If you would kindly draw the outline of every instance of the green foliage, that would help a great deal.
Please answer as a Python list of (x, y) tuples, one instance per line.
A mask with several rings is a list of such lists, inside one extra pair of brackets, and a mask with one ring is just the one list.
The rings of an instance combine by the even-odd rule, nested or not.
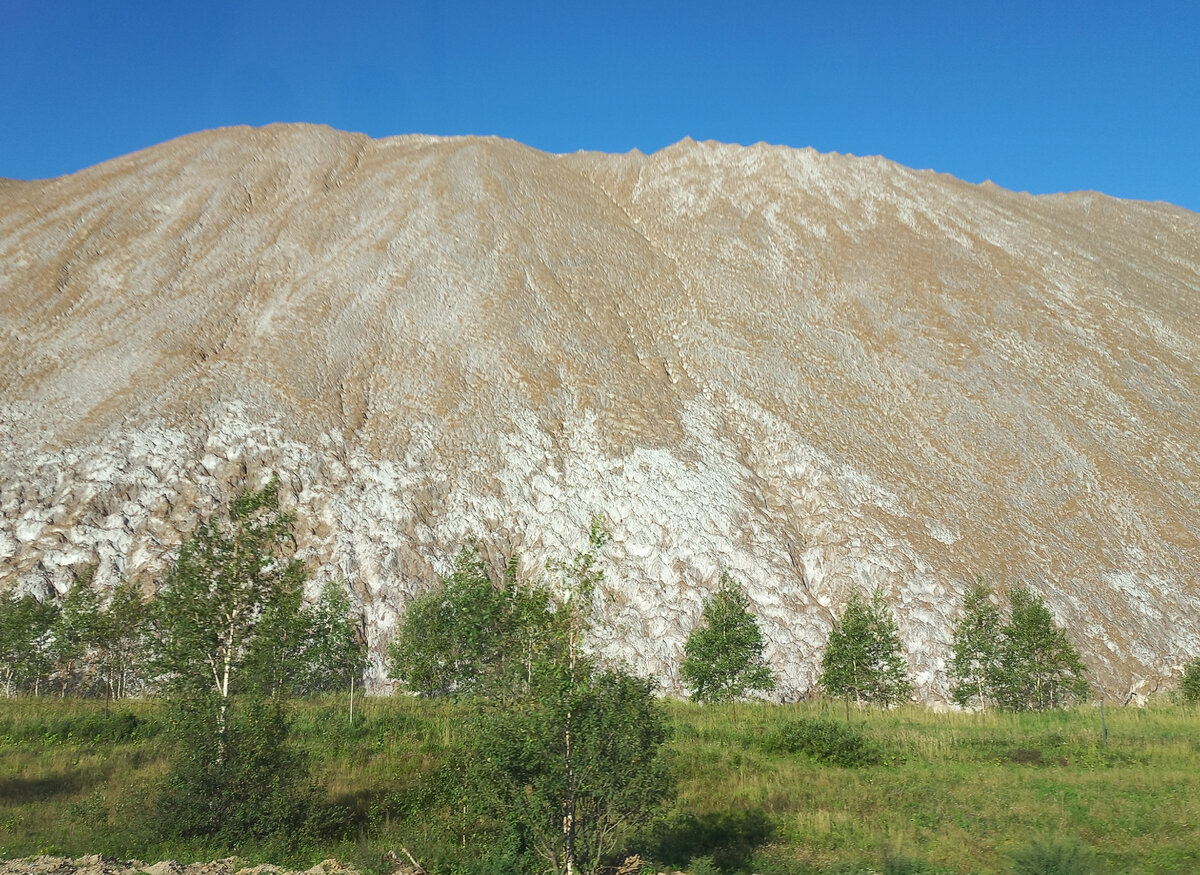
[(149, 643), (149, 606), (139, 587), (134, 581), (124, 580), (116, 586), (107, 605), (98, 618), (95, 641), (95, 663), (99, 678), (109, 699), (123, 699), (137, 692), (145, 681), (148, 671), (146, 654)]
[[(169, 689), (178, 695), (203, 696), (211, 692), (226, 700), (240, 685), (274, 689), (286, 658), (281, 649), (256, 647), (256, 637), (270, 626), (273, 634), (294, 616), (305, 572), (300, 561), (286, 558), (292, 539), (293, 514), (279, 510), (277, 478), (273, 478), (261, 491), (242, 491), (230, 503), (227, 518), (206, 521), (180, 548), (155, 601), (155, 619), (159, 635), (158, 669)], [(291, 639), (287, 657), (298, 654), (298, 641)], [(253, 677), (240, 677), (245, 665), (254, 667)], [(259, 625), (265, 614), (269, 623)]]
[(858, 729), (839, 722), (826, 719), (800, 719), (784, 724), (778, 731), (768, 738), (764, 746), (768, 752), (777, 753), (802, 754), (822, 763), (843, 767), (854, 767), (876, 765), (883, 761), (883, 752)]
[(353, 683), (360, 683), (366, 664), (366, 644), (362, 629), (362, 617), (352, 611), (346, 582), (342, 580), (327, 580), (323, 586), (319, 600), (307, 613), (305, 625), (306, 642), (302, 652), (303, 670), (298, 673), (295, 691), (300, 694), (313, 694), (347, 689)]
[(1084, 845), (1076, 841), (1049, 840), (1036, 841), (1027, 847), (1011, 852), (1012, 872), (1016, 875), (1097, 875), (1102, 869), (1096, 855)]
[(57, 620), (60, 608), (53, 602), (40, 602), (31, 595), (18, 596), (10, 590), (0, 602), (0, 670), (5, 695), (10, 697), (21, 692), (39, 693), (47, 685), (50, 665), (49, 650), (52, 639), (51, 631)]
[(291, 677), (307, 639), (301, 594), (305, 571), (298, 561), (287, 558), (294, 516), (279, 509), (277, 479), (273, 478), (261, 491), (242, 491), (230, 503), (227, 519), (205, 522), (181, 547), (155, 603), (160, 645), (159, 664), (167, 686), (173, 718), (169, 736), (175, 754), (159, 803), (158, 825), (165, 836), (231, 838), (238, 835), (294, 841), (313, 804), (307, 761), (288, 744), (288, 719), (279, 697), (289, 692)]
[(92, 680), (92, 664), (88, 659), (100, 636), (100, 617), (99, 598), (92, 585), (95, 568), (91, 565), (76, 578), (62, 601), (59, 613), (51, 630), (50, 658), (53, 665), (54, 680), (61, 696), (65, 696), (69, 689), (87, 690)]
[(995, 701), (994, 687), (1000, 662), (1001, 617), (999, 609), (991, 603), (992, 590), (981, 582), (977, 582), (967, 594), (963, 615), (954, 631), (949, 672), (952, 683), (951, 693), (952, 701), (962, 707), (974, 705), (985, 707)]
[(1084, 677), (1085, 669), (1077, 651), (1067, 637), (1065, 631), (1057, 627), (1042, 598), (1023, 585), (1009, 592), (1010, 620), (1002, 625), (1000, 609), (991, 603), (992, 590), (978, 583), (967, 595), (963, 616), (955, 630), (949, 671), (952, 682), (952, 700), (961, 706), (994, 704), (1009, 710), (1035, 710), (1067, 706), (1086, 699), (1089, 689)]
[[(547, 562), (547, 572), (558, 580), (554, 596), (543, 584), (523, 584), (517, 581), (515, 562), (510, 562), (500, 585), (493, 585), (476, 549), (460, 552), (453, 574), (437, 590), (411, 607), (392, 653), (393, 672), (423, 694), (468, 698), (478, 710), (468, 743), (438, 777), (440, 802), (450, 810), (463, 835), (472, 834), (481, 851), (471, 865), (475, 871), (515, 871), (596, 872), (632, 828), (671, 796), (673, 778), (661, 751), (668, 735), (664, 705), (654, 696), (652, 683), (601, 663), (584, 652), (596, 594), (605, 577), (596, 554), (608, 538), (599, 518), (591, 526), (588, 549), (565, 561)], [(422, 632), (433, 639), (423, 648), (418, 637)], [(423, 794), (422, 810), (429, 807), (428, 794)]]
[(702, 703), (712, 703), (740, 699), (752, 692), (767, 692), (775, 689), (775, 680), (763, 657), (764, 641), (756, 619), (750, 612), (750, 600), (741, 583), (723, 571), (717, 592), (704, 605), (701, 624), (689, 635), (684, 648), (685, 655), (680, 667), (681, 676), (692, 692), (691, 698)]
[(1194, 704), (1200, 701), (1200, 658), (1196, 658), (1185, 664), (1180, 685), (1181, 697), (1185, 703)]
[(389, 674), (411, 691), (427, 697), (465, 697), (517, 689), (528, 683), (530, 670), (556, 621), (549, 591), (537, 584), (519, 580), (515, 556), (506, 566), (499, 584), (494, 583), (476, 545), (464, 547), (455, 559), (453, 573), (439, 581), (437, 588), (411, 600), (389, 651)]
[(869, 602), (856, 592), (848, 601), (842, 615), (834, 624), (822, 662), (822, 672), (819, 683), (828, 695), (851, 697), (859, 704), (868, 703), (888, 706), (908, 699), (911, 695), (911, 686), (902, 654), (896, 624), (880, 592), (876, 591)]
[(723, 875), (723, 870), (715, 863), (714, 858), (710, 855), (704, 855), (693, 858), (689, 863), (687, 869), (688, 875)]
[(313, 812), (321, 808), (317, 788), (309, 781), (306, 757), (288, 743), (289, 723), (282, 701), (258, 700), (236, 713), (226, 726), (219, 726), (219, 706), (211, 693), (204, 701), (175, 704), (170, 731), (176, 754), (157, 804), (158, 830), (168, 838), (209, 838), (235, 845), (247, 839), (274, 838), (291, 847), (307, 839)]
[(309, 615), (303, 602), (303, 575), (285, 577), (262, 606), (248, 636), (242, 668), (242, 687), (252, 688), (258, 696), (294, 696), (303, 684), (306, 673), (304, 654), (310, 642)]
[(1085, 669), (1077, 651), (1067, 637), (1065, 631), (1057, 627), (1041, 596), (1022, 586), (1010, 591), (1011, 618), (1001, 631), (999, 664), (993, 684), (996, 700), (1001, 707), (1013, 710), (1034, 710), (1067, 706), (1087, 698), (1089, 690), (1085, 677)]
[(524, 861), (539, 856), (556, 871), (596, 872), (618, 846), (625, 832), (671, 798), (673, 782), (661, 750), (668, 733), (663, 707), (653, 694), (650, 683), (619, 670), (603, 668), (580, 656), (572, 665), (538, 666), (533, 696), (521, 705), (484, 714), (467, 767), (473, 807), (482, 818), (504, 825), (507, 845)]

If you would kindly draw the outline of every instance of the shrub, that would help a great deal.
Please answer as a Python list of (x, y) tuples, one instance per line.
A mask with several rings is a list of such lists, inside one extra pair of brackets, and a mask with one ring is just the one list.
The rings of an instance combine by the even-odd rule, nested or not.
[(1012, 872), (1016, 875), (1094, 875), (1101, 870), (1095, 854), (1087, 847), (1076, 841), (1062, 841), (1051, 839), (1044, 841), (1035, 841), (1031, 846), (1010, 853), (1013, 861)]
[(1180, 686), (1180, 692), (1184, 703), (1193, 704), (1200, 702), (1200, 656), (1185, 665)]
[(880, 764), (883, 760), (882, 751), (858, 730), (842, 723), (821, 719), (799, 719), (785, 724), (779, 731), (769, 738), (764, 746), (768, 752), (775, 752), (805, 755), (819, 762), (844, 767), (856, 767)]
[(716, 864), (711, 855), (706, 855), (693, 858), (688, 865), (688, 875), (723, 875), (722, 871)]
[(171, 736), (176, 745), (174, 761), (166, 779), (158, 804), (158, 829), (164, 837), (207, 837), (221, 839), (235, 845), (248, 839), (274, 839), (293, 849), (311, 837), (312, 818), (320, 811), (319, 793), (310, 779), (306, 757), (287, 742), (290, 726), (281, 702), (274, 700), (255, 703), (228, 716), (223, 739), (217, 736), (217, 705), (210, 700), (193, 706), (176, 705)]

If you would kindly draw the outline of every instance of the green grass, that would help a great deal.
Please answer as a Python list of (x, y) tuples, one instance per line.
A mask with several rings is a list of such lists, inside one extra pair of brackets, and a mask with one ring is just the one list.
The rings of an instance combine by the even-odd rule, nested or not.
[[(1021, 853), (1077, 841), (1113, 873), (1200, 872), (1200, 708), (1166, 704), (1108, 711), (1109, 745), (1104, 748), (1097, 708), (1033, 714), (939, 713), (915, 707), (887, 711), (851, 710), (852, 725), (882, 758), (877, 765), (830, 766), (802, 753), (785, 753), (773, 742), (787, 724), (818, 718), (845, 722), (841, 704), (699, 706), (674, 702), (668, 704), (675, 736), (671, 746), (681, 790), (660, 824), (645, 824), (630, 846), (665, 866), (765, 873), (848, 872), (1010, 872)], [(53, 699), (0, 700), (0, 856), (15, 857), (49, 851), (71, 855), (99, 852), (118, 857), (197, 859), (236, 855), (255, 863), (271, 859), (273, 848), (162, 844), (153, 835), (152, 803), (169, 754), (157, 702), (113, 705)], [(354, 835), (304, 852), (313, 861), (330, 856), (380, 870), (382, 853), (404, 846), (426, 861), (445, 859), (447, 836), (410, 804), (414, 794), (468, 726), (469, 708), (397, 698), (365, 700), (352, 728), (340, 699), (298, 703), (293, 728), (331, 797), (353, 812)]]

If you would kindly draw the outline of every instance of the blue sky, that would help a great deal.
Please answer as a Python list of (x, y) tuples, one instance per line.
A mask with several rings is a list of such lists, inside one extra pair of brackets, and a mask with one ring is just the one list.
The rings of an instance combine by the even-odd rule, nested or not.
[(498, 134), (548, 151), (658, 149), (686, 136), (747, 144), (759, 141), (857, 154), (879, 154), (908, 165), (1036, 193), (1093, 188), (1120, 197), (1169, 201), (1200, 212), (1200, 3), (1183, 0), (1127, 0), (1123, 2), (803, 2), (464, 2), (232, 2), (0, 0), (0, 177), (32, 178), (63, 174), (188, 132), (225, 125), (304, 120), (380, 136), (407, 133)]

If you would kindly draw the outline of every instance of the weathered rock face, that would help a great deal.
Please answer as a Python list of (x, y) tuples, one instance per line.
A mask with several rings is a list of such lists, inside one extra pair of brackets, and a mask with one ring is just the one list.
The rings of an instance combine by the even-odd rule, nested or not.
[(299, 515), (299, 541), (318, 576), (347, 575), (362, 603), (379, 653), (409, 595), (425, 587), (472, 533), (498, 552), (520, 550), (529, 568), (582, 546), (592, 513), (604, 512), (612, 527), (602, 646), (676, 689), (681, 646), (722, 566), (744, 580), (758, 610), (785, 696), (801, 695), (814, 683), (829, 626), (850, 591), (880, 587), (893, 603), (921, 695), (934, 700), (945, 691), (944, 661), (963, 590), (978, 576), (1001, 583), (1024, 579), (1042, 592), (1110, 694), (1143, 694), (1200, 646), (1200, 216), (1168, 205), (1123, 202), (1090, 193), (1038, 198), (866, 159), (771, 147), (682, 143), (653, 155), (547, 154), (495, 139), (368, 138), (310, 126), (199, 133), (56, 180), (0, 184), (0, 588), (64, 589), (72, 567), (99, 560), (101, 581), (160, 571), (181, 539), (241, 481), (280, 472)]

